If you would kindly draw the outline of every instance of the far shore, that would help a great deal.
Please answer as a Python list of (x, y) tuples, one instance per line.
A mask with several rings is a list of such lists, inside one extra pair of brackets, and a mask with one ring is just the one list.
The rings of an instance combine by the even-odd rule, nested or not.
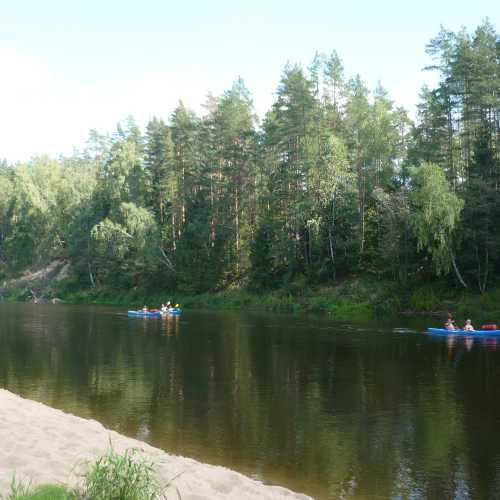
[[(84, 419), (18, 396), (4, 389), (0, 389), (0, 498), (8, 493), (13, 475), (18, 480), (31, 481), (33, 485), (44, 484), (59, 484), (76, 485), (80, 479), (80, 474), (89, 462), (105, 454), (111, 445), (116, 452), (123, 452), (127, 449), (139, 449), (146, 459), (154, 463), (159, 478), (166, 484), (175, 477), (174, 483), (183, 500), (233, 499), (238, 500), (263, 499), (276, 500), (311, 500), (309, 496), (277, 486), (270, 486), (223, 467), (204, 464), (188, 458), (169, 454), (140, 441), (125, 436), (105, 428), (97, 421)], [(175, 498), (175, 490), (171, 490)]]

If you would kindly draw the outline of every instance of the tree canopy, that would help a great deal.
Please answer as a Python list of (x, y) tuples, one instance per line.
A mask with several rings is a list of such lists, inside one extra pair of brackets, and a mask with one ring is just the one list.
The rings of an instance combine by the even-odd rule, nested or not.
[(500, 38), (489, 21), (485, 21), (473, 33), (442, 31), (426, 46), (433, 63), (428, 69), (440, 75), (436, 88), (422, 88), (416, 123), (394, 103), (381, 84), (371, 91), (357, 74), (349, 77), (336, 50), (329, 55), (317, 53), (308, 69), (288, 63), (283, 70), (272, 107), (259, 125), (250, 94), (241, 77), (221, 96), (208, 96), (203, 117), (197, 115), (180, 102), (169, 118), (151, 118), (143, 133), (130, 117), (110, 136), (91, 131), (85, 150), (57, 160), (39, 156), (21, 165), (0, 164), (0, 273), (11, 274), (56, 258), (68, 258), (81, 287), (117, 287), (174, 288), (199, 293), (233, 285), (259, 288), (286, 287), (295, 280), (311, 284), (333, 283), (342, 275), (365, 272), (406, 282), (410, 279), (446, 279), (451, 284), (485, 289), (500, 276), (499, 238), (495, 223), (500, 215), (500, 175)]

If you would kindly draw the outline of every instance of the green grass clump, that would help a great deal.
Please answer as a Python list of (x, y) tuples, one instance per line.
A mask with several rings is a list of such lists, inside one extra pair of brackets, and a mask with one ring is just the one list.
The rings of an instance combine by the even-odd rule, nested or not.
[(23, 500), (27, 498), (32, 493), (31, 483), (25, 483), (18, 480), (14, 476), (11, 482), (10, 487), (10, 493), (7, 495), (6, 500)]
[(12, 478), (10, 493), (3, 500), (158, 500), (167, 498), (165, 490), (170, 487), (176, 492), (176, 498), (180, 500), (181, 496), (177, 488), (172, 484), (176, 476), (163, 486), (157, 478), (152, 463), (139, 456), (138, 451), (133, 449), (126, 450), (123, 454), (116, 453), (111, 447), (106, 454), (93, 463), (84, 475), (81, 487), (75, 490), (63, 485), (45, 485), (32, 487), (31, 482), (22, 482)]
[(74, 492), (70, 490), (65, 486), (53, 485), (43, 485), (34, 489), (32, 493), (29, 496), (25, 497), (25, 500), (71, 500), (77, 498)]
[(85, 476), (81, 492), (82, 498), (96, 500), (151, 500), (162, 498), (162, 488), (154, 473), (153, 464), (137, 456), (136, 450), (128, 450), (122, 455), (111, 449), (108, 453), (99, 459)]
[(14, 478), (11, 483), (10, 493), (7, 495), (6, 500), (75, 500), (79, 498), (74, 491), (63, 485), (44, 485), (35, 487), (31, 487), (31, 483), (26, 483), (18, 481)]

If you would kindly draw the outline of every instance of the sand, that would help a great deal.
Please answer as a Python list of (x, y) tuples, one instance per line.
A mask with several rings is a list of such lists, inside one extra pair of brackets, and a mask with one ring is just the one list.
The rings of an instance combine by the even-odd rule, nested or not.
[[(169, 454), (140, 441), (126, 437), (103, 427), (99, 422), (78, 417), (30, 400), (25, 399), (0, 388), (0, 496), (8, 493), (14, 472), (18, 479), (31, 479), (33, 484), (61, 483), (75, 485), (80, 481), (79, 474), (87, 461), (96, 459), (107, 451), (111, 442), (114, 449), (119, 452), (132, 448), (141, 450), (141, 454), (154, 463), (159, 478), (166, 483), (173, 477), (180, 474), (174, 482), (184, 500), (227, 499), (241, 500), (250, 499), (268, 499), (307, 500), (311, 497), (277, 486), (268, 486), (227, 468), (205, 464), (186, 458)], [(173, 490), (168, 497), (177, 498)]]

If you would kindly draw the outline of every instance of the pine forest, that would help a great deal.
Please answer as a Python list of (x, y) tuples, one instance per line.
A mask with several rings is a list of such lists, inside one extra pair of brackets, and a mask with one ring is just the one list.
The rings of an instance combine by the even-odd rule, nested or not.
[(500, 284), (500, 36), (488, 20), (471, 33), (442, 30), (425, 48), (433, 65), (427, 68), (439, 77), (435, 88), (422, 87), (415, 121), (402, 107), (396, 107), (381, 84), (369, 90), (359, 76), (346, 75), (340, 55), (317, 53), (307, 68), (289, 63), (284, 67), (272, 106), (260, 122), (256, 116), (249, 91), (241, 78), (220, 96), (208, 95), (201, 117), (180, 102), (169, 118), (152, 118), (142, 131), (130, 117), (119, 124), (112, 135), (91, 131), (85, 149), (55, 160), (44, 155), (16, 165), (0, 162), (0, 278), (6, 280), (59, 259), (71, 263), (71, 275), (66, 284), (71, 290), (140, 290), (147, 294), (166, 291), (187, 296), (233, 289), (259, 293), (280, 290), (292, 295), (308, 289), (332, 286), (358, 276), (392, 284), (399, 290), (435, 283), (459, 291), (481, 294)]

